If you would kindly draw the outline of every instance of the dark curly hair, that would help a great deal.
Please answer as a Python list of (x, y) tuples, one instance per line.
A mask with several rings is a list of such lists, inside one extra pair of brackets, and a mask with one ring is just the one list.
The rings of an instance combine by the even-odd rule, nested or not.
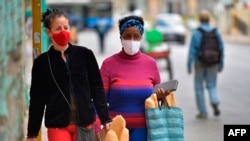
[(57, 17), (63, 16), (67, 18), (68, 20), (68, 15), (64, 12), (57, 9), (51, 9), (53, 10), (47, 9), (47, 11), (42, 14), (42, 18), (41, 22), (43, 22), (45, 28), (51, 28), (51, 24), (53, 20)]
[(131, 19), (139, 20), (138, 21), (142, 24), (140, 25), (144, 26), (144, 21), (142, 17), (134, 15), (129, 15), (131, 16), (127, 16), (123, 18), (118, 21), (119, 25), (119, 29), (121, 29), (121, 26), (127, 21)]

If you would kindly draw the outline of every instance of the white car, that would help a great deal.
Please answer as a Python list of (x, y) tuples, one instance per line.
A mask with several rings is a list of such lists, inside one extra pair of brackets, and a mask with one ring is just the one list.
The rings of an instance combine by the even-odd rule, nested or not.
[(172, 14), (167, 13), (163, 13), (158, 15), (157, 14), (155, 21), (155, 28), (160, 31), (163, 35), (164, 37), (164, 41), (173, 41), (177, 42), (181, 44), (185, 44), (187, 32), (185, 25), (181, 16), (178, 14), (170, 13)]
[(197, 29), (199, 26), (199, 22), (197, 20), (193, 19), (189, 19), (187, 22), (187, 27), (188, 25), (189, 30)]

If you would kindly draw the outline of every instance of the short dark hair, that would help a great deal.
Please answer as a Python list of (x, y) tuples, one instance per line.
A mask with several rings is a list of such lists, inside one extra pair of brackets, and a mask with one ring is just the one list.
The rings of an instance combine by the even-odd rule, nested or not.
[(47, 11), (42, 14), (42, 18), (41, 22), (43, 22), (45, 28), (50, 28), (51, 26), (51, 24), (52, 20), (53, 20), (57, 17), (63, 16), (67, 18), (68, 20), (68, 15), (64, 12), (60, 10), (56, 9), (51, 9), (53, 10), (47, 9)]
[(202, 12), (199, 13), (199, 18), (200, 22), (204, 23), (202, 22), (207, 23), (208, 23), (210, 19), (210, 12), (207, 10), (204, 9), (200, 11)]

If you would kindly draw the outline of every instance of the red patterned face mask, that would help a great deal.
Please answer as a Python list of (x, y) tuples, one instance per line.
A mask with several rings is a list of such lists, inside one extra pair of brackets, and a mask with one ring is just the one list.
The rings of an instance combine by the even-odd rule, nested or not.
[(58, 33), (53, 34), (52, 39), (53, 37), (53, 39), (58, 45), (63, 46), (67, 45), (70, 39), (70, 33), (67, 31), (63, 30)]

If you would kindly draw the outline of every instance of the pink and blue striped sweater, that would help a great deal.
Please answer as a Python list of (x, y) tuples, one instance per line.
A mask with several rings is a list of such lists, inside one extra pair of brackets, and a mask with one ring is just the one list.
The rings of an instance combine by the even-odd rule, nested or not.
[(152, 58), (141, 52), (139, 52), (135, 55), (132, 56), (128, 55), (122, 49), (122, 51), (104, 60), (101, 69), (101, 73), (103, 81), (104, 87), (109, 105), (109, 111), (112, 118), (116, 115), (121, 115), (125, 118), (126, 122), (127, 128), (141, 128), (146, 127), (144, 100), (152, 94), (154, 85), (160, 83), (160, 76), (156, 61)]

